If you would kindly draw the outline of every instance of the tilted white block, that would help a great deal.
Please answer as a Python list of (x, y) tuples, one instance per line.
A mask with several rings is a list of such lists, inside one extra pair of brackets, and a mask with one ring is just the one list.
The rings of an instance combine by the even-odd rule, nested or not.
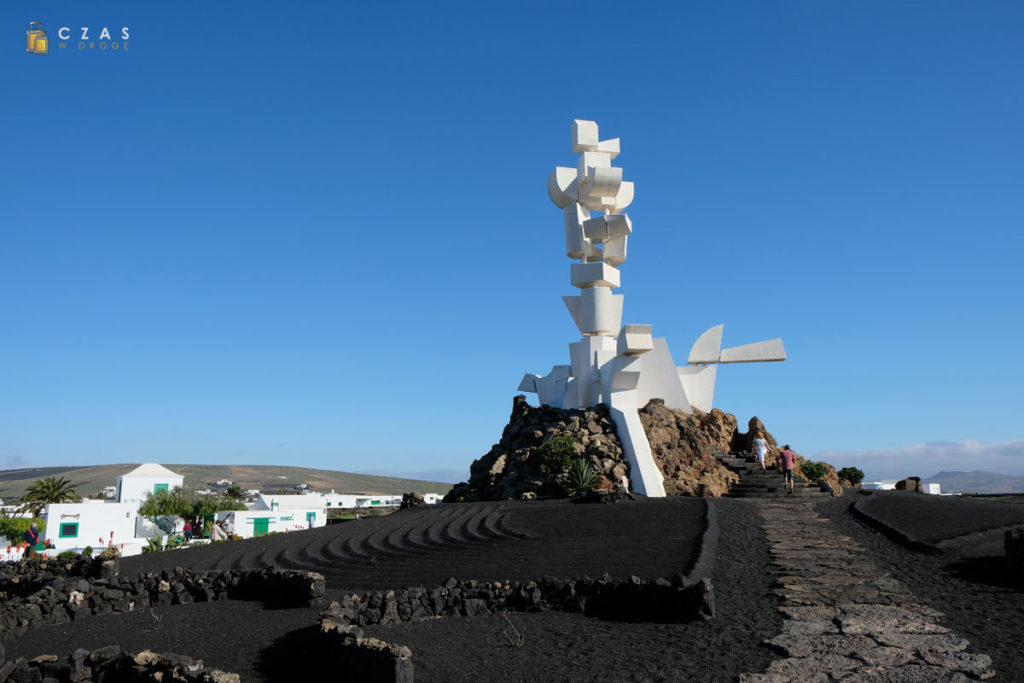
[(604, 260), (604, 253), (600, 248), (594, 245), (587, 240), (585, 246), (586, 253), (583, 258), (585, 262), (589, 263), (596, 262), (600, 262)]
[(603, 243), (608, 237), (608, 228), (605, 216), (597, 216), (584, 221), (582, 225), (584, 235), (586, 239), (595, 244)]
[(620, 212), (631, 204), (634, 198), (634, 183), (630, 181), (623, 181), (621, 184), (614, 200), (613, 208), (614, 212)]
[(627, 251), (627, 237), (623, 236), (616, 239), (612, 239), (604, 243), (603, 250), (604, 259), (609, 265), (617, 267), (626, 261)]
[(598, 142), (597, 151), (609, 153), (611, 159), (613, 160), (620, 154), (620, 139), (618, 138)]
[(637, 365), (642, 371), (636, 394), (638, 405), (643, 406), (653, 398), (661, 398), (667, 407), (681, 410), (690, 413), (690, 402), (676, 371), (676, 367), (666, 340), (662, 338), (653, 338), (653, 350), (636, 357)]
[(579, 331), (583, 335), (583, 301), (582, 296), (562, 296), (562, 299)]
[(589, 219), (589, 211), (576, 202), (572, 202), (563, 208), (566, 245), (566, 253), (569, 258), (581, 259), (591, 251), (584, 234), (583, 223)]
[[(602, 397), (616, 426), (618, 436), (630, 468), (633, 490), (650, 497), (665, 497), (665, 492), (662, 475), (656, 464), (638, 411), (641, 406), (638, 402), (637, 391), (629, 388), (637, 374), (636, 370), (645, 356), (635, 358), (617, 357), (603, 366), (601, 382), (603, 388)], [(627, 386), (619, 391), (612, 388), (618, 384)]]
[(536, 379), (538, 397), (538, 401), (542, 404), (546, 404), (555, 407), (562, 407), (570, 371), (570, 366), (562, 365), (557, 366), (553, 366), (552, 370), (547, 376)]
[(518, 391), (533, 393), (537, 393), (537, 387), (536, 382), (540, 377), (539, 375), (527, 373), (524, 376), (518, 388)]
[(781, 338), (770, 340), (724, 349), (720, 355), (719, 363), (736, 363), (782, 361), (786, 360), (786, 355)]
[(548, 190), (549, 198), (560, 208), (565, 208), (569, 203), (577, 201), (578, 195), (576, 169), (564, 167), (556, 167), (548, 179)]
[(615, 357), (615, 339), (604, 336), (586, 336), (578, 342), (569, 345), (572, 368), (572, 374), (576, 381), (567, 390), (567, 394), (575, 390), (578, 407), (591, 407), (601, 402), (600, 370), (605, 364)]
[(689, 364), (697, 364), (718, 363), (721, 346), (721, 342), (724, 325), (717, 325), (705, 331), (695, 342), (691, 348), (687, 362)]
[(612, 202), (617, 194), (622, 181), (622, 177), (623, 169), (618, 167), (588, 167), (587, 179), (588, 191), (588, 197), (610, 197)]
[(615, 238), (623, 237), (631, 233), (631, 221), (625, 213), (617, 215), (607, 215), (590, 218), (583, 222), (584, 236), (593, 243), (599, 244)]
[(620, 286), (620, 271), (604, 262), (596, 262), (592, 263), (571, 263), (571, 284), (582, 289), (593, 287), (605, 287), (616, 288)]
[(593, 121), (575, 119), (572, 124), (571, 133), (572, 144), (571, 151), (577, 153), (596, 150), (599, 145), (599, 137), (598, 124)]
[(707, 365), (678, 367), (677, 372), (691, 406), (704, 412), (710, 412), (712, 408), (717, 370), (718, 366), (714, 364)]
[(642, 325), (635, 324), (623, 326), (617, 338), (617, 354), (621, 356), (637, 356), (647, 352), (653, 350), (652, 325)]
[(581, 333), (585, 335), (614, 335), (621, 327), (621, 320), (623, 299), (622, 295), (613, 295), (608, 287), (594, 287), (581, 290), (582, 302), (582, 322)]
[[(593, 181), (593, 175), (597, 169), (612, 169), (610, 155), (606, 153), (592, 152), (584, 152), (579, 158), (577, 170), (577, 176), (581, 188), (589, 186)], [(617, 172), (621, 175), (623, 169), (619, 168)]]

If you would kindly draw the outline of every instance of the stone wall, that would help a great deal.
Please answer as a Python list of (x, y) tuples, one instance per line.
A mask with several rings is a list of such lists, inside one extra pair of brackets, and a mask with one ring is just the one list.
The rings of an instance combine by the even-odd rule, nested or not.
[(308, 606), (322, 604), (325, 589), (324, 576), (313, 572), (284, 570), (272, 568), (218, 572), (195, 572), (177, 568), (157, 574), (150, 573), (132, 578), (118, 575), (116, 561), (82, 560), (67, 563), (54, 560), (31, 560), (4, 565), (0, 570), (0, 637), (19, 634), (42, 625), (66, 623), (93, 615), (144, 609), (153, 606), (164, 606), (227, 599), (256, 599), (266, 601), (268, 595), (279, 605)]
[(330, 604), (321, 616), (321, 621), (346, 626), (386, 625), (429, 618), (459, 616), (470, 617), (507, 611), (520, 612), (562, 611), (621, 621), (676, 623), (714, 617), (713, 585), (707, 577), (690, 584), (682, 573), (670, 579), (642, 580), (635, 576), (619, 581), (607, 576), (600, 578), (563, 579), (549, 577), (527, 582), (488, 582), (449, 580), (442, 586), (432, 588), (414, 587), (399, 590), (379, 591), (346, 595)]
[(172, 654), (158, 654), (147, 650), (136, 654), (123, 652), (120, 647), (113, 645), (91, 651), (83, 649), (76, 650), (71, 656), (41, 655), (30, 660), (21, 659), (0, 663), (0, 681), (31, 681), (47, 683), (81, 683), (91, 681), (116, 681), (120, 683), (149, 682), (162, 680), (183, 683), (240, 683), (239, 675), (214, 669), (206, 670), (201, 662), (182, 655)]

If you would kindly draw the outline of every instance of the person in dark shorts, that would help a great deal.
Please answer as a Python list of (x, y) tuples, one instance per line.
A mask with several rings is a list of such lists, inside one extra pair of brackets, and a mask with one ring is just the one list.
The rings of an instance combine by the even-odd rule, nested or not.
[(190, 522), (186, 521), (183, 528), (183, 531), (186, 543), (190, 543), (193, 537), (193, 528)]
[(781, 454), (781, 462), (785, 475), (785, 483), (790, 493), (794, 492), (794, 471), (796, 454), (791, 450), (789, 444), (783, 446)]

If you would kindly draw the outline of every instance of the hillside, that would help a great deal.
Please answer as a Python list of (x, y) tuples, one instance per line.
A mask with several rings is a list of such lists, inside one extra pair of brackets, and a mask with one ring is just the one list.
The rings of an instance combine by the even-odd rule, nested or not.
[[(399, 494), (410, 492), (445, 494), (452, 484), (287, 466), (164, 464), (170, 469), (184, 476), (184, 485), (189, 488), (206, 488), (206, 483), (226, 479), (231, 480), (244, 489), (254, 488), (273, 491), (292, 488), (296, 484), (305, 483), (317, 491), (335, 490), (340, 493)], [(0, 497), (6, 502), (13, 502), (20, 498), (31, 483), (44, 477), (66, 477), (74, 484), (81, 495), (91, 497), (102, 491), (104, 487), (116, 485), (117, 477), (132, 470), (138, 463), (80, 467), (61, 467), (31, 468), (0, 471)]]
[(939, 483), (943, 493), (1024, 493), (1024, 476), (1015, 476), (982, 471), (962, 472), (951, 471), (951, 472), (942, 471), (924, 480), (931, 483)]

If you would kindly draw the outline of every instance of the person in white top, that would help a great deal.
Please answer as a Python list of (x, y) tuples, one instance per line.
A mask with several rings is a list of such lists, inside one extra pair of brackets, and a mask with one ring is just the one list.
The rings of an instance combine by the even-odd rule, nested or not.
[(761, 432), (760, 431), (755, 434), (753, 442), (753, 448), (756, 454), (756, 456), (762, 467), (762, 471), (766, 471), (765, 461), (765, 457), (768, 452), (769, 447)]

